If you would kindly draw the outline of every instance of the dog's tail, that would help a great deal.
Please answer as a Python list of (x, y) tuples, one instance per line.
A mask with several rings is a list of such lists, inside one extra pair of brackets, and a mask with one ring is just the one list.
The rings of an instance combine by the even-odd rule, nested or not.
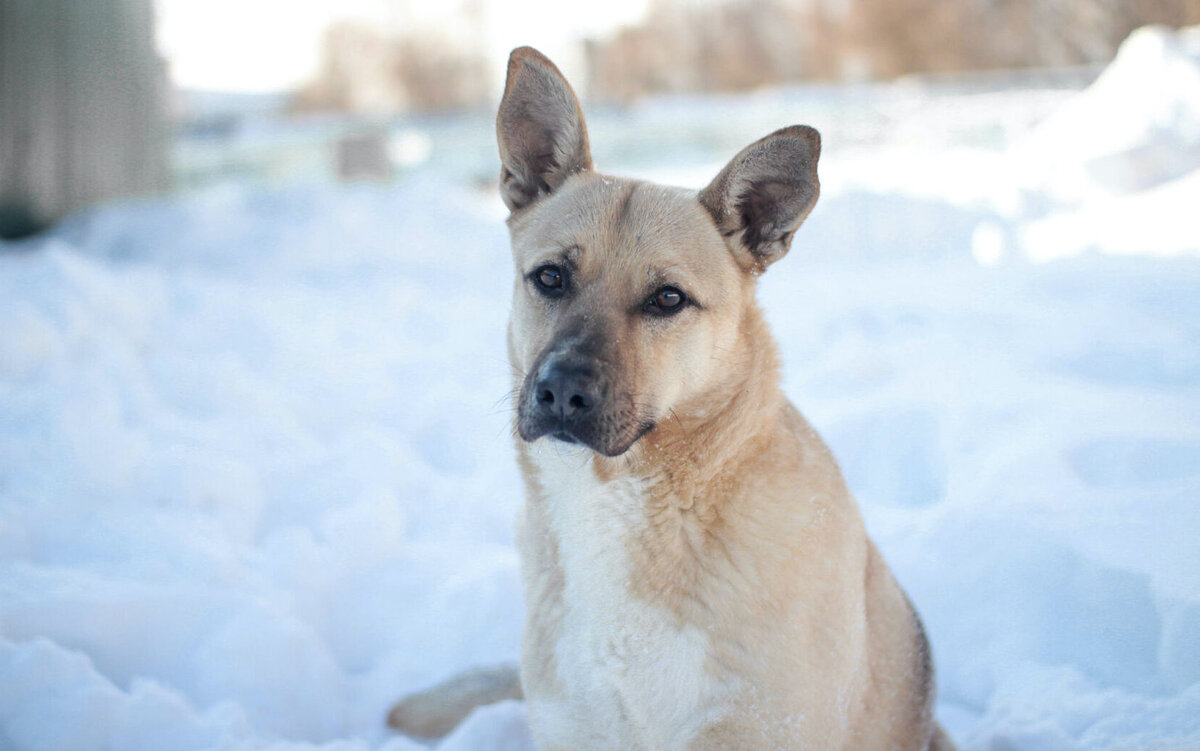
[(517, 664), (507, 664), (477, 668), (453, 677), (424, 691), (406, 697), (394, 705), (388, 715), (387, 724), (411, 736), (425, 740), (434, 740), (447, 735), (459, 725), (475, 708), (505, 700), (520, 700), (522, 695)]

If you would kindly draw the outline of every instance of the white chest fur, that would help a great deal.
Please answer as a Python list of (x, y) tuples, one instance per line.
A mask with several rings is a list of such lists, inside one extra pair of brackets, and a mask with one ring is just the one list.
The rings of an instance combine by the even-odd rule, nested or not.
[[(684, 747), (702, 728), (718, 719), (729, 690), (719, 685), (710, 667), (708, 636), (693, 626), (679, 623), (672, 613), (633, 595), (631, 583), (640, 575), (633, 565), (629, 546), (645, 523), (646, 492), (636, 481), (621, 479), (603, 483), (594, 474), (590, 452), (543, 440), (530, 448), (546, 497), (549, 526), (563, 575), (563, 610), (555, 644), (541, 647), (554, 650), (559, 681), (567, 696), (547, 699), (538, 695), (537, 686), (526, 687), (536, 734), (544, 744), (572, 749), (650, 749), (662, 751)], [(551, 541), (530, 540), (527, 544), (547, 544)]]

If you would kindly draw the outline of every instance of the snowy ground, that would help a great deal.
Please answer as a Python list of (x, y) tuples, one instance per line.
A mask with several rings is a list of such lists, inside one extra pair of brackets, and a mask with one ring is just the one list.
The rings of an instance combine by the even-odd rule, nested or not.
[[(385, 188), (208, 191), (181, 201), (100, 209), (37, 241), (0, 248), (0, 749), (19, 751), (226, 749), (409, 751), (422, 747), (384, 731), (381, 718), (392, 699), (467, 666), (517, 656), (521, 608), (510, 522), (520, 498), (511, 449), (503, 336), (510, 272), (499, 200), (434, 169)], [(762, 298), (783, 349), (787, 391), (834, 446), (875, 537), (924, 617), (937, 654), (941, 718), (965, 750), (1200, 750), (1200, 181), (1200, 65), (1197, 35), (1135, 35), (1118, 60), (1088, 91), (936, 95), (909, 84), (881, 93), (887, 124), (882, 138), (840, 141), (834, 124), (792, 109), (795, 94), (656, 104), (629, 117), (630, 124), (767, 110), (826, 129), (822, 199), (787, 259), (763, 277)], [(519, 703), (481, 710), (439, 750), (531, 749)], [(633, 159), (622, 170), (699, 186), (732, 154), (721, 144), (672, 166)]]

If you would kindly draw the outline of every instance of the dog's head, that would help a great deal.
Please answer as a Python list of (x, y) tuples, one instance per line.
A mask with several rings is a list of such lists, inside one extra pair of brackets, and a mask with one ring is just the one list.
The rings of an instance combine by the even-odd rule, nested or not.
[(593, 171), (585, 122), (576, 96), (554, 64), (532, 48), (519, 48), (510, 57), (505, 93), (497, 116), (502, 196), (512, 213), (509, 220), (516, 274), (509, 338), (510, 358), (521, 376), (517, 428), (524, 441), (547, 437), (587, 446), (606, 456), (619, 456), (666, 417), (686, 410), (729, 385), (746, 310), (753, 307), (754, 277), (787, 252), (793, 233), (815, 205), (819, 190), (816, 168), (821, 142), (815, 129), (797, 125), (774, 133), (744, 149), (700, 192), (599, 175)]

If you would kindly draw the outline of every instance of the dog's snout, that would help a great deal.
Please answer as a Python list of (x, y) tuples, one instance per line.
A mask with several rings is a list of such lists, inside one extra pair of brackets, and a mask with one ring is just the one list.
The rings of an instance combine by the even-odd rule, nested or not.
[(535, 396), (539, 410), (564, 422), (585, 417), (597, 407), (603, 397), (601, 384), (593, 368), (583, 364), (553, 361), (542, 368), (535, 389)]

